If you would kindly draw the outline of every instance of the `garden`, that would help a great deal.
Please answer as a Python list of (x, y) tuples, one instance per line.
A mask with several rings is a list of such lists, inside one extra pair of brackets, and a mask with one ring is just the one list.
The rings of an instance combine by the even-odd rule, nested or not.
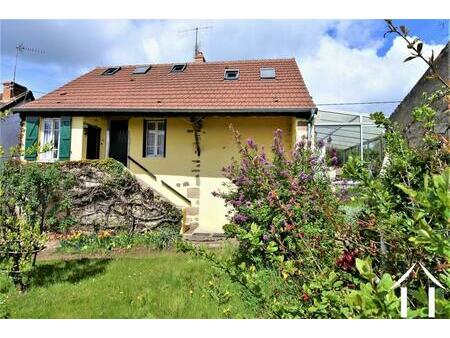
[[(424, 266), (444, 288), (436, 287), (435, 302), (435, 318), (450, 318), (450, 179), (448, 138), (436, 132), (434, 102), (449, 95), (449, 85), (442, 80), (442, 89), (424, 96), (423, 104), (412, 110), (411, 115), (423, 134), (419, 151), (413, 147), (397, 125), (380, 113), (371, 114), (371, 120), (384, 131), (382, 136), (386, 154), (382, 164), (375, 166), (361, 158), (350, 156), (342, 169), (342, 176), (348, 184), (334, 185), (331, 172), (339, 164), (332, 138), (314, 143), (306, 140), (299, 141), (290, 153), (283, 148), (283, 131), (275, 130), (272, 147), (268, 153), (251, 139), (243, 140), (238, 131), (232, 129), (240, 155), (223, 172), (230, 183), (214, 195), (225, 200), (230, 209), (229, 222), (224, 229), (226, 236), (233, 241), (219, 249), (213, 249), (183, 241), (178, 232), (180, 215), (168, 206), (164, 215), (156, 214), (151, 205), (142, 205), (136, 196), (144, 196), (121, 165), (111, 160), (93, 165), (109, 173), (101, 185), (88, 195), (70, 194), (77, 181), (61, 164), (23, 163), (14, 156), (0, 166), (0, 317), (9, 318), (401, 318), (401, 304), (398, 280), (407, 284), (408, 318), (428, 318), (428, 289), (434, 281), (419, 267)], [(90, 232), (77, 229), (79, 223), (72, 211), (90, 204), (98, 197), (107, 194), (123, 204), (108, 204), (106, 220), (115, 220), (120, 226), (108, 229), (108, 222), (96, 224)], [(398, 28), (388, 21), (389, 32), (404, 37), (413, 55), (406, 60), (423, 59), (433, 71), (434, 58), (424, 59), (420, 40), (409, 41), (406, 27)], [(49, 233), (58, 234), (58, 247), (46, 255)], [(119, 187), (128, 187), (124, 196), (120, 197)], [(408, 279), (401, 279), (407, 271), (411, 272)], [(165, 204), (151, 196), (160, 207)]]

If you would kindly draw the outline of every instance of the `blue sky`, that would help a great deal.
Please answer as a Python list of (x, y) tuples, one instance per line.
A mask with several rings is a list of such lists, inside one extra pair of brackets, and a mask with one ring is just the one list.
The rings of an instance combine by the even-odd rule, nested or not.
[[(34, 91), (39, 96), (60, 86), (96, 66), (108, 65), (190, 61), (192, 59), (194, 34), (181, 31), (197, 26), (212, 26), (212, 28), (201, 32), (201, 49), (209, 61), (222, 60), (291, 57), (296, 58), (309, 89), (316, 103), (357, 102), (393, 100), (403, 99), (427, 67), (418, 61), (402, 63), (408, 52), (401, 40), (391, 35), (383, 39), (386, 24), (381, 20), (20, 20), (1, 20), (1, 69), (0, 76), (2, 81), (12, 79), (16, 43), (24, 42), (24, 46), (46, 50), (44, 54), (26, 52), (19, 56), (16, 80)], [(428, 54), (432, 48), (438, 53), (448, 40), (449, 32), (448, 20), (395, 20), (396, 24), (408, 26), (412, 35), (421, 37), (425, 43), (425, 50)], [(336, 106), (328, 109), (368, 112), (380, 110), (388, 114), (395, 108), (395, 104), (376, 105)]]

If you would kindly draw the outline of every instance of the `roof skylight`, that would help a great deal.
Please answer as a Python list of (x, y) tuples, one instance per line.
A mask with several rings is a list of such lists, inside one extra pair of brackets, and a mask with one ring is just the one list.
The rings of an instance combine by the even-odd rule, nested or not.
[(132, 74), (144, 74), (148, 72), (150, 70), (151, 66), (152, 65), (143, 65), (139, 66), (136, 66), (136, 67), (133, 72)]
[(185, 70), (186, 66), (186, 64), (174, 64), (172, 67), (171, 72), (183, 72)]
[(226, 69), (224, 73), (224, 79), (227, 80), (237, 80), (239, 77), (239, 69)]
[(276, 78), (276, 73), (274, 68), (269, 68), (261, 67), (260, 70), (260, 78), (263, 79), (272, 79)]
[(107, 68), (102, 74), (103, 75), (112, 75), (119, 71), (122, 68), (120, 67), (109, 67), (111, 68)]

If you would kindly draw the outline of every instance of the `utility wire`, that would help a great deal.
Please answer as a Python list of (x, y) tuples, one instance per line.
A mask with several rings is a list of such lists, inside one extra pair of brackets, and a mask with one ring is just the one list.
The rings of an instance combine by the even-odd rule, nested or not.
[(315, 105), (320, 106), (328, 106), (347, 105), (360, 105), (379, 104), (390, 104), (399, 103), (403, 101), (397, 100), (394, 101), (379, 101), (359, 102), (350, 102), (330, 103), (318, 103)]

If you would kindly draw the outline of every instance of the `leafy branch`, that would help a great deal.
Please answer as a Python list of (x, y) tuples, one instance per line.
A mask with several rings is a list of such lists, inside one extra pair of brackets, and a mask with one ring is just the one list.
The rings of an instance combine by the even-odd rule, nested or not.
[(411, 50), (411, 56), (409, 56), (403, 61), (406, 62), (410, 61), (416, 58), (420, 58), (428, 65), (431, 70), (433, 77), (437, 79), (448, 89), (450, 89), (449, 83), (442, 78), (437, 69), (433, 49), (431, 56), (428, 58), (425, 57), (423, 53), (423, 43), (420, 39), (416, 38), (412, 39), (408, 36), (409, 32), (408, 28), (403, 25), (398, 26), (400, 27), (395, 26), (392, 20), (386, 19), (385, 21), (388, 27), (388, 31), (383, 35), (385, 36), (391, 33), (395, 34), (401, 37), (407, 44), (407, 48)]

